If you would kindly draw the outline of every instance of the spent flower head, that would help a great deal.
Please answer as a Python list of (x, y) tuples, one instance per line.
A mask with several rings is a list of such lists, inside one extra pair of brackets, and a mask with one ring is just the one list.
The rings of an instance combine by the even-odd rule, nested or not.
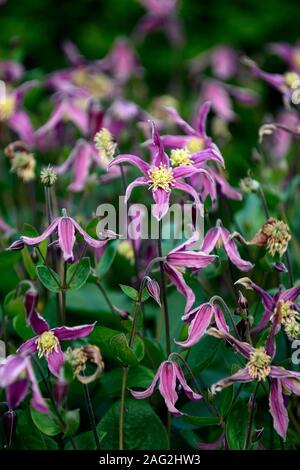
[(117, 150), (117, 144), (111, 132), (107, 128), (103, 128), (95, 134), (94, 140), (95, 146), (100, 153), (100, 157), (106, 164), (110, 163), (113, 159)]
[(51, 165), (48, 165), (48, 167), (46, 167), (41, 170), (40, 177), (42, 184), (48, 187), (49, 187), (53, 186), (57, 179), (57, 175)]

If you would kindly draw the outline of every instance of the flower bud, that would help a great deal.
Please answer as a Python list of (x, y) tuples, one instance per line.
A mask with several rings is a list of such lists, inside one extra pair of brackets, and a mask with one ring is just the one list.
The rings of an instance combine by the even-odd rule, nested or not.
[(128, 311), (121, 309), (117, 308), (119, 307), (114, 306), (114, 310), (121, 318), (121, 319), (125, 320), (129, 320), (130, 319), (130, 315)]
[(243, 310), (247, 310), (248, 308), (248, 302), (247, 298), (243, 295), (241, 291), (239, 291), (239, 295), (238, 302), (239, 307)]
[(68, 384), (66, 380), (62, 377), (59, 377), (53, 387), (53, 394), (54, 400), (59, 409), (60, 408), (61, 408), (67, 396), (68, 388)]
[(17, 240), (10, 245), (7, 249), (13, 251), (19, 251), (23, 249), (25, 245), (23, 241), (20, 239), (18, 240)]
[(147, 289), (151, 297), (157, 302), (159, 306), (161, 306), (160, 295), (160, 287), (156, 280), (149, 278), (147, 280)]
[(11, 410), (9, 410), (3, 414), (3, 428), (7, 447), (10, 447), (15, 431), (16, 427), (17, 415), (15, 411)]
[(280, 272), (284, 272), (287, 273), (288, 271), (288, 270), (284, 263), (280, 262), (276, 262), (278, 263), (274, 263), (274, 265), (273, 265), (276, 270)]
[(54, 170), (49, 164), (48, 167), (42, 169), (40, 175), (40, 179), (43, 185), (47, 187), (49, 187), (53, 186), (57, 179), (57, 175)]

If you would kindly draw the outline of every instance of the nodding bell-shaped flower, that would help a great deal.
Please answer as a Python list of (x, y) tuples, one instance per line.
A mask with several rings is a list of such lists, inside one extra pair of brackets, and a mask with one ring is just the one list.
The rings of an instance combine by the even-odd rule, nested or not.
[(227, 341), (238, 352), (247, 360), (246, 366), (231, 376), (223, 379), (214, 384), (211, 389), (212, 393), (216, 393), (229, 386), (235, 383), (246, 383), (254, 381), (264, 382), (268, 377), (270, 381), (269, 409), (273, 419), (273, 426), (277, 433), (285, 440), (289, 421), (287, 407), (286, 408), (287, 398), (287, 394), (293, 393), (300, 396), (300, 373), (288, 370), (282, 367), (271, 365), (275, 355), (274, 336), (274, 329), (271, 330), (264, 347), (255, 348), (246, 342), (242, 342), (232, 336), (227, 332), (212, 328), (207, 332), (213, 336)]
[(169, 359), (161, 363), (151, 384), (145, 391), (135, 391), (131, 390), (131, 394), (137, 399), (143, 399), (152, 395), (159, 381), (159, 391), (162, 396), (169, 411), (176, 416), (180, 416), (184, 414), (176, 408), (175, 405), (178, 399), (177, 384), (179, 384), (188, 398), (195, 401), (202, 399), (202, 395), (194, 392), (187, 383), (182, 370), (177, 363)]
[(74, 260), (73, 249), (75, 242), (75, 233), (78, 232), (83, 237), (86, 244), (95, 249), (103, 247), (109, 239), (116, 238), (116, 234), (110, 231), (104, 232), (105, 239), (97, 240), (93, 238), (72, 218), (66, 215), (66, 211), (63, 209), (63, 216), (54, 219), (53, 221), (42, 234), (36, 237), (32, 237), (22, 236), (19, 241), (15, 242), (8, 248), (14, 250), (21, 249), (22, 243), (26, 245), (33, 246), (39, 245), (44, 240), (51, 236), (53, 232), (57, 232), (58, 236), (57, 242), (62, 251), (64, 260), (71, 263)]

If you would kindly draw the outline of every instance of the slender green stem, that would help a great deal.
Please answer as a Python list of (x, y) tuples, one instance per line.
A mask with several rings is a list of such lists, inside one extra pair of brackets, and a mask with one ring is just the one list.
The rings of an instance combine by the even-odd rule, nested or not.
[(122, 380), (121, 396), (120, 405), (120, 411), (119, 432), (119, 450), (123, 450), (124, 448), (124, 417), (125, 405), (126, 385), (127, 379), (128, 369), (127, 367), (123, 367)]
[(243, 449), (246, 450), (248, 449), (250, 441), (251, 441), (253, 424), (255, 411), (256, 399), (260, 383), (258, 380), (254, 393), (252, 395), (252, 399), (247, 428), (244, 445)]
[(268, 220), (270, 217), (270, 215), (266, 199), (263, 191), (260, 185), (259, 186), (258, 190), (257, 190), (261, 200), (265, 215), (266, 219)]
[(96, 284), (99, 289), (105, 300), (105, 301), (113, 314), (116, 314), (115, 309), (106, 292), (100, 280), (98, 279), (97, 278)]
[(91, 427), (94, 437), (96, 445), (97, 450), (100, 450), (101, 446), (100, 447), (100, 442), (97, 430), (96, 422), (94, 413), (91, 399), (89, 391), (88, 386), (87, 384), (83, 384), (84, 394), (90, 422)]

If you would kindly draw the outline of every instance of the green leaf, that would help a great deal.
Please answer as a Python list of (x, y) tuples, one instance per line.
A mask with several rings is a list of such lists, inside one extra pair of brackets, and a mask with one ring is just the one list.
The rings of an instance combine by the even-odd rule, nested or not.
[[(74, 438), (76, 445), (79, 450), (96, 450), (96, 446), (95, 439), (93, 433), (94, 432), (89, 431), (84, 433), (83, 433), (75, 437)], [(97, 429), (98, 435), (100, 442), (102, 441), (106, 434), (105, 432), (99, 431), (99, 426), (98, 424)], [(72, 442), (68, 441), (64, 449), (67, 450), (73, 450)]]
[(119, 242), (120, 241), (116, 240), (111, 242), (110, 243), (106, 248), (105, 251), (98, 264), (97, 265), (96, 270), (97, 274), (100, 279), (104, 277), (105, 275), (109, 270), (114, 260), (116, 255)]
[[(0, 254), (0, 271), (2, 274), (0, 278), (0, 288), (6, 291), (6, 292), (14, 288), (19, 281), (19, 276), (15, 273), (14, 268), (17, 264), (21, 256), (20, 251), (2, 251)], [(3, 273), (9, 273), (9, 276), (3, 274)]]
[[(130, 286), (126, 285), (120, 284), (120, 286), (122, 290), (125, 294), (126, 295), (133, 300), (136, 301), (138, 300), (138, 291), (134, 288)], [(146, 301), (149, 297), (149, 294), (146, 288), (144, 288), (142, 293), (141, 300), (142, 302)]]
[(243, 449), (247, 427), (248, 417), (248, 409), (244, 402), (243, 404), (240, 400), (233, 408), (228, 416), (226, 424), (226, 437), (229, 449), (232, 450), (239, 450)]
[(218, 417), (212, 416), (207, 416), (203, 417), (199, 416), (183, 415), (181, 418), (186, 422), (192, 424), (196, 426), (202, 427), (218, 425), (220, 424), (220, 420)]
[(37, 265), (36, 268), (37, 275), (40, 281), (46, 288), (52, 292), (56, 293), (60, 292), (61, 288), (59, 287), (61, 282), (59, 277), (57, 273), (50, 268), (49, 268), (44, 265)]
[[(30, 409), (32, 419), (37, 428), (42, 432), (48, 436), (53, 436), (57, 435), (62, 432), (61, 431), (61, 426), (56, 418), (50, 410), (50, 414), (47, 414), (41, 413), (34, 408), (32, 406)], [(46, 400), (49, 407), (49, 409), (51, 409), (49, 400)]]
[[(138, 401), (130, 398), (125, 401), (124, 424), (124, 450), (165, 450), (169, 447), (166, 429), (159, 418), (148, 403), (144, 401)], [(118, 450), (119, 429), (120, 407), (120, 402), (116, 402), (112, 406), (100, 421), (99, 426), (99, 430), (107, 433), (102, 442), (102, 450)]]
[(80, 410), (78, 409), (74, 409), (76, 410), (67, 411), (64, 416), (65, 426), (64, 433), (65, 437), (68, 437), (74, 435), (77, 431), (79, 427), (80, 423)]
[(19, 314), (25, 314), (24, 303), (23, 297), (19, 295), (16, 298), (16, 290), (14, 290), (7, 294), (4, 300), (3, 307), (4, 314), (9, 317), (13, 317)]
[(26, 323), (26, 318), (24, 314), (25, 313), (20, 313), (20, 314), (14, 317), (13, 320), (13, 326), (17, 334), (25, 341), (31, 338), (35, 335), (31, 327), (31, 326)]
[(47, 450), (48, 446), (46, 436), (42, 434), (40, 430), (36, 427), (34, 425), (32, 421), (31, 416), (28, 410), (24, 411), (26, 410), (17, 412), (17, 423), (16, 432), (17, 448), (24, 450)]
[(96, 344), (100, 349), (104, 357), (111, 358), (125, 365), (135, 365), (143, 359), (144, 353), (144, 344), (140, 337), (136, 337), (132, 348), (129, 347), (128, 341), (128, 337), (122, 332), (103, 327), (96, 327), (90, 337), (91, 343)]
[(67, 283), (68, 289), (73, 290), (77, 290), (81, 288), (86, 282), (89, 276), (90, 270), (90, 259), (87, 257), (85, 257), (70, 266), (67, 271)]
[(30, 278), (30, 279), (34, 280), (36, 278), (36, 274), (35, 265), (29, 253), (27, 246), (25, 246), (21, 252), (24, 266)]

